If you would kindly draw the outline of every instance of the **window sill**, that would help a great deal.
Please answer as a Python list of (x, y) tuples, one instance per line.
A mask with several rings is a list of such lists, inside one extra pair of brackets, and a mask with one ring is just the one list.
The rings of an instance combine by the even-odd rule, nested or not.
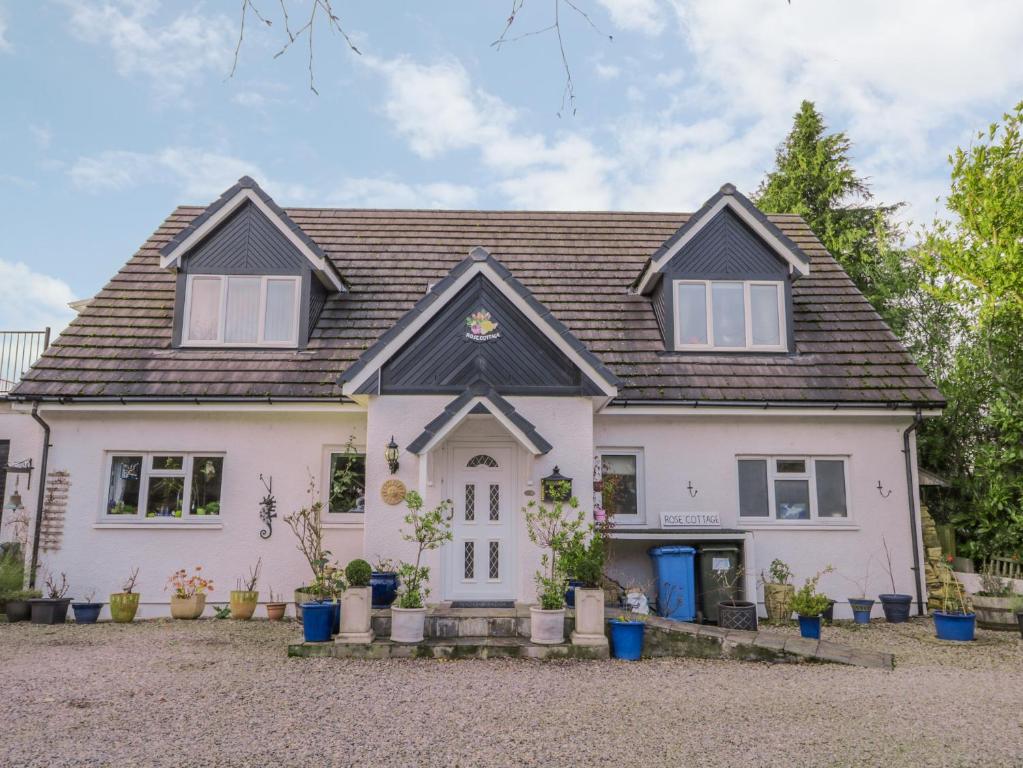
[(94, 529), (156, 529), (167, 530), (172, 529), (197, 530), (201, 529), (220, 530), (224, 528), (224, 524), (219, 522), (201, 523), (186, 522), (181, 523), (163, 522), (100, 522), (92, 524)]
[(355, 529), (362, 530), (365, 526), (364, 521), (353, 521), (349, 522), (337, 521), (331, 522), (322, 522), (322, 528), (327, 529), (339, 529), (344, 530)]
[(781, 530), (785, 531), (792, 530), (827, 531), (859, 531), (861, 526), (851, 523), (822, 523), (816, 522), (800, 523), (786, 522), (750, 524), (739, 521), (736, 526), (742, 530)]

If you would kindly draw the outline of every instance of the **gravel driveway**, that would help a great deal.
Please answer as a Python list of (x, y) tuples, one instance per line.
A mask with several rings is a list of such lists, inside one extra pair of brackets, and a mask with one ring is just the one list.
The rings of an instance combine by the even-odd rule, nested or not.
[(894, 673), (821, 664), (779, 665), (681, 659), (638, 662), (418, 661), (354, 661), (285, 658), (285, 644), (297, 636), (296, 625), (205, 620), (198, 622), (145, 621), (130, 625), (62, 626), (0, 625), (0, 764), (8, 766), (479, 766), (948, 766), (1018, 766), (1023, 764), (1023, 646), (1017, 635), (981, 632), (979, 642), (966, 647), (933, 641), (929, 621), (864, 629), (827, 628), (825, 638), (894, 651), (898, 663)]

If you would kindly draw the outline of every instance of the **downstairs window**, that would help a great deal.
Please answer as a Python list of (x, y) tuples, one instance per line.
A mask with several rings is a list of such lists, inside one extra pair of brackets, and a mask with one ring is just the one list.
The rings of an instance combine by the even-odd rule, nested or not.
[(205, 453), (124, 453), (109, 454), (109, 480), (105, 511), (105, 515), (122, 519), (157, 519), (166, 521), (183, 520), (197, 521), (220, 516), (224, 456)]
[(849, 516), (847, 500), (847, 460), (839, 457), (742, 457), (738, 459), (739, 518), (749, 521), (847, 521)]

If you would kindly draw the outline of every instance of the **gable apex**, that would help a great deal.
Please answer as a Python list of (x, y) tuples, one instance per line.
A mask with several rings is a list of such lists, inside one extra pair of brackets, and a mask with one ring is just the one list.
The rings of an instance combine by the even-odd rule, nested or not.
[(765, 216), (751, 201), (739, 192), (733, 184), (726, 183), (664, 243), (649, 259), (632, 287), (639, 294), (649, 293), (657, 283), (657, 276), (679, 252), (723, 211), (728, 210), (747, 226), (778, 256), (788, 264), (791, 271), (803, 276), (810, 273), (810, 259), (802, 249)]

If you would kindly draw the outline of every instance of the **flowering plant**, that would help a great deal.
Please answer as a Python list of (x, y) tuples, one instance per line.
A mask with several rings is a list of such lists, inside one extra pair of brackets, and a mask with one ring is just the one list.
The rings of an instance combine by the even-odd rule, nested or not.
[(199, 595), (203, 595), (215, 588), (213, 582), (202, 575), (202, 566), (196, 566), (194, 575), (189, 576), (185, 569), (178, 570), (169, 578), (165, 589), (172, 588), (174, 592), (174, 596), (180, 598), (189, 598)]

